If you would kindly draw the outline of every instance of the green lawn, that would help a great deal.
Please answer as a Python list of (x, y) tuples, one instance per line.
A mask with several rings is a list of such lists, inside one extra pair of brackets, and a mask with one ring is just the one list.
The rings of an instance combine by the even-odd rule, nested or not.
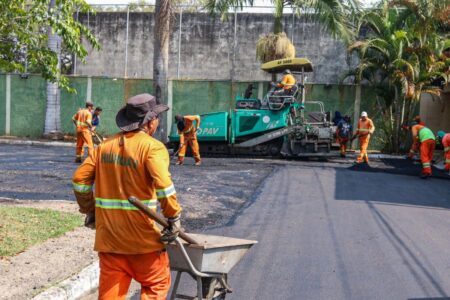
[(39, 209), (20, 207), (4, 206), (0, 206), (0, 257), (5, 257), (14, 255), (23, 251), (31, 246), (45, 241), (50, 238), (63, 235), (64, 233), (82, 225), (82, 216), (79, 214), (65, 213), (47, 209)]

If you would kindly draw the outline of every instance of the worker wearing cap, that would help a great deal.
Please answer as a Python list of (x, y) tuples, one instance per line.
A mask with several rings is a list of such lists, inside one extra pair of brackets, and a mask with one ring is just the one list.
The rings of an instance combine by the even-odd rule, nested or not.
[(199, 145), (197, 139), (197, 131), (200, 125), (200, 116), (196, 115), (188, 115), (184, 116), (180, 115), (176, 115), (175, 118), (179, 136), (180, 136), (180, 144), (178, 154), (178, 158), (177, 165), (182, 165), (184, 162), (188, 144), (191, 149), (195, 160), (195, 165), (197, 166), (201, 165), (201, 161)]
[(412, 158), (417, 150), (420, 149), (420, 158), (422, 165), (421, 178), (425, 179), (432, 175), (431, 162), (432, 164), (433, 155), (435, 147), (435, 136), (433, 132), (428, 128), (413, 121), (410, 127), (412, 134), (413, 142), (412, 146), (408, 155), (409, 158)]
[(444, 151), (444, 155), (445, 163), (444, 169), (447, 171), (450, 171), (450, 133), (446, 133), (442, 130), (438, 132), (437, 135), (438, 140), (443, 147)]
[(284, 74), (280, 82), (276, 85), (278, 88), (282, 88), (282, 92), (283, 90), (285, 94), (290, 94), (292, 90), (293, 86), (295, 86), (296, 82), (296, 80), (294, 76), (292, 75), (290, 70), (288, 69), (287, 69), (282, 73)]
[(370, 137), (375, 131), (375, 127), (372, 120), (368, 118), (367, 112), (363, 111), (359, 120), (357, 129), (352, 139), (359, 138), (360, 149), (360, 153), (357, 158), (356, 163), (364, 163), (362, 162), (368, 163), (369, 161), (367, 151), (369, 143)]
[(92, 156), (94, 148), (92, 140), (92, 135), (91, 131), (92, 127), (92, 111), (94, 106), (92, 102), (86, 102), (85, 109), (80, 109), (72, 118), (73, 123), (76, 127), (76, 156), (75, 163), (81, 163), (83, 158), (84, 150), (84, 145), (88, 146), (88, 156)]
[[(159, 115), (169, 109), (166, 105), (157, 104), (154, 96), (147, 94), (140, 94), (129, 99), (124, 107), (117, 113), (116, 124), (122, 131), (101, 144), (96, 148), (92, 157), (88, 157), (73, 175), (73, 188), (81, 213), (87, 214), (85, 225), (89, 226), (95, 223), (96, 232), (94, 249), (98, 251), (100, 270), (99, 299), (125, 299), (131, 280), (134, 279), (141, 284), (141, 299), (166, 299), (170, 286), (170, 270), (168, 257), (164, 243), (172, 241), (176, 238), (180, 227), (179, 217), (181, 211), (169, 171), (169, 155), (164, 145), (159, 141), (152, 137), (159, 124)], [(151, 209), (156, 210), (158, 201), (164, 216), (168, 219), (169, 227), (163, 230), (163, 236), (153, 221), (126, 200), (131, 196), (135, 196)], [(92, 191), (95, 183), (95, 197)]]

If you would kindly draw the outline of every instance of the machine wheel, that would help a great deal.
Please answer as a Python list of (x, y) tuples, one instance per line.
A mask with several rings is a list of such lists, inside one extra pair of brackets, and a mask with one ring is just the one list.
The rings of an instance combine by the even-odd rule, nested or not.
[[(210, 300), (224, 300), (226, 296), (227, 292), (220, 282), (217, 278), (202, 278), (203, 299), (204, 298)], [(226, 281), (226, 276), (225, 279)]]

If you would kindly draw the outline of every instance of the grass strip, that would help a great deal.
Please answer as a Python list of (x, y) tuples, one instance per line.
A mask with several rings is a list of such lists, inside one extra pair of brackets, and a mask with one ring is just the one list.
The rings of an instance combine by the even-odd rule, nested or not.
[(82, 215), (46, 209), (39, 209), (22, 207), (4, 206), (0, 206), (0, 257), (5, 257), (12, 256), (21, 252), (33, 245), (41, 243), (51, 238), (58, 237), (71, 230), (82, 225)]

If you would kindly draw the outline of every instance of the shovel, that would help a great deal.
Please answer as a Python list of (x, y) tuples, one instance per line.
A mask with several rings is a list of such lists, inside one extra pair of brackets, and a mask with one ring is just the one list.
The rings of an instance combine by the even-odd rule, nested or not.
[[(164, 228), (169, 226), (169, 225), (166, 219), (156, 212), (152, 210), (135, 197), (131, 195), (128, 199), (129, 202), (141, 211), (143, 212), (149, 217), (160, 225), (164, 227)], [(183, 229), (180, 229), (179, 237), (187, 242), (191, 244), (199, 244), (196, 240), (186, 233), (181, 230)]]

